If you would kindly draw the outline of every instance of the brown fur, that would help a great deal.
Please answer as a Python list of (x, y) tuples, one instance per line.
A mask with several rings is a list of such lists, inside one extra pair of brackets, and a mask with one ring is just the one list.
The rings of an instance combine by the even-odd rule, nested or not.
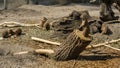
[(40, 25), (42, 28), (48, 19), (45, 17), (44, 17), (41, 19), (42, 23), (41, 21)]
[(9, 34), (7, 30), (6, 30), (2, 32), (2, 37), (4, 38), (8, 38), (9, 36)]
[(83, 14), (81, 15), (82, 21), (82, 22), (80, 26), (80, 31), (76, 31), (76, 33), (82, 40), (91, 41), (90, 30), (88, 22), (87, 18), (88, 20), (87, 14)]
[(44, 30), (48, 30), (52, 29), (55, 22), (55, 19), (53, 22), (53, 19), (49, 19), (43, 24), (43, 28)]
[(16, 36), (18, 36), (22, 34), (22, 29), (20, 28), (18, 28), (14, 31)]
[(108, 34), (109, 29), (107, 25), (108, 24), (102, 24), (101, 31), (102, 31), (101, 34)]
[(15, 34), (13, 30), (10, 29), (8, 32), (9, 36), (11, 36)]

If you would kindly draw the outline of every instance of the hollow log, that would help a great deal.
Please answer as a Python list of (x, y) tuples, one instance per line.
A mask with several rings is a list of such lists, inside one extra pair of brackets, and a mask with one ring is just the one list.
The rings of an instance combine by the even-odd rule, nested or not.
[(68, 60), (77, 58), (82, 51), (85, 50), (85, 49), (91, 41), (90, 40), (86, 40), (85, 38), (85, 40), (81, 40), (81, 38), (76, 34), (76, 30), (74, 30), (67, 38), (65, 42), (63, 42), (59, 48), (55, 50), (55, 52), (53, 56), (51, 57), (54, 58), (56, 60), (61, 60), (59, 61), (64, 60)]

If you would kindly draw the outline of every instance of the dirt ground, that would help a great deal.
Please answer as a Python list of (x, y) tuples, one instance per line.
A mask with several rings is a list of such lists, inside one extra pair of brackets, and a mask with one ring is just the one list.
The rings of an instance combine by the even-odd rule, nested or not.
[[(23, 33), (24, 35), (14, 38), (9, 38), (1, 40), (0, 41), (0, 68), (120, 68), (120, 56), (119, 51), (117, 51), (104, 47), (97, 48), (89, 50), (85, 50), (77, 59), (66, 61), (56, 61), (40, 55), (29, 54), (21, 55), (17, 55), (15, 56), (11, 55), (12, 53), (24, 51), (28, 51), (41, 48), (44, 49), (55, 49), (59, 46), (54, 45), (50, 45), (45, 43), (38, 42), (31, 40), (31, 36), (41, 38), (53, 41), (61, 42), (64, 41), (63, 39), (53, 38), (50, 36), (52, 35), (54, 31), (52, 30), (46, 31), (41, 29), (37, 27), (20, 27), (23, 31)], [(21, 6), (18, 8), (10, 10), (1, 10), (0, 13), (0, 23), (7, 21), (15, 21), (23, 23), (39, 23), (41, 18), (44, 17), (55, 19), (65, 16), (72, 12), (74, 10), (82, 11), (83, 10), (88, 10), (91, 16), (98, 18), (99, 14), (99, 6), (90, 5), (76, 4), (70, 4), (72, 5), (61, 6), (55, 5), (51, 6), (35, 5), (25, 5)], [(119, 39), (120, 37), (120, 23), (115, 23), (113, 24), (109, 24), (109, 28), (111, 29), (112, 33), (113, 34), (107, 35), (103, 35), (99, 33), (93, 35), (93, 41), (90, 43), (93, 44), (101, 43), (103, 42), (115, 39)], [(19, 28), (17, 27), (11, 28), (5, 27), (4, 28), (0, 28), (0, 37), (3, 30), (14, 29)], [(117, 48), (120, 48), (120, 43), (115, 43), (110, 45)], [(120, 17), (120, 13), (116, 10), (115, 11), (116, 15), (119, 15)]]

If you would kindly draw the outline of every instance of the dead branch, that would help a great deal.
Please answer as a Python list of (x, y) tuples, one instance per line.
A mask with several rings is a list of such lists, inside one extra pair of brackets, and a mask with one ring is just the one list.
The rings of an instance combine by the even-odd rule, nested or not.
[[(85, 47), (87, 48), (85, 49), (90, 49), (100, 47), (108, 44), (115, 43), (120, 41), (120, 39), (116, 39), (118, 40), (114, 40), (107, 42), (98, 44)], [(56, 45), (60, 46), (61, 43), (55, 42), (50, 41), (38, 38), (34, 37), (31, 37), (32, 40), (38, 41), (50, 44)]]
[(114, 50), (120, 51), (120, 49), (112, 47), (109, 45), (103, 45)]
[(54, 42), (50, 41), (38, 38), (34, 37), (31, 37), (32, 40), (38, 41), (50, 44), (54, 45), (58, 45), (58, 46), (62, 43)]
[(120, 23), (120, 20), (114, 20), (110, 21), (103, 22), (109, 24), (116, 23)]
[(16, 22), (10, 21), (12, 22), (5, 22), (0, 24), (0, 26), (10, 27), (14, 27), (25, 26), (38, 26), (40, 24), (27, 24)]
[(85, 48), (88, 49), (95, 48), (107, 45), (113, 43), (119, 42), (120, 40), (120, 39), (116, 39), (118, 40), (114, 40), (107, 42), (98, 44), (89, 46)]
[[(114, 40), (107, 42), (98, 44), (90, 46), (87, 46), (86, 49), (90, 49), (99, 47), (104, 46), (108, 47), (115, 50), (120, 51), (120, 49), (109, 46), (108, 45), (112, 43), (115, 43), (120, 41), (120, 39), (116, 39), (118, 40)], [(46, 54), (47, 55), (55, 53), (55, 51), (51, 49), (37, 49), (32, 51), (35, 52), (34, 53), (42, 54)], [(13, 53), (13, 55), (18, 55), (27, 54), (31, 52), (31, 51), (25, 51), (21, 52)], [(60, 46), (60, 43), (59, 44)]]
[(53, 54), (54, 52), (54, 50), (50, 49), (39, 49), (35, 50), (35, 53), (44, 54)]
[(31, 52), (41, 54), (47, 54), (47, 55), (55, 53), (54, 52), (54, 50), (48, 49), (35, 49), (37, 50), (30, 51), (26, 51), (13, 53), (13, 55), (20, 55), (27, 54)]
[(30, 52), (28, 51), (22, 51), (24, 52), (19, 52), (13, 53), (13, 55), (17, 55), (28, 54)]

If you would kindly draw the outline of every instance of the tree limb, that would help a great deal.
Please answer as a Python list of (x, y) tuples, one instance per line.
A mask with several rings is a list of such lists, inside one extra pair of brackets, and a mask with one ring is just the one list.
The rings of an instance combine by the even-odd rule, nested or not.
[(54, 45), (58, 45), (58, 46), (62, 43), (54, 42), (50, 41), (38, 38), (34, 37), (31, 37), (32, 40), (38, 41), (50, 44)]
[(12, 27), (25, 26), (37, 26), (41, 24), (27, 24), (16, 22), (12, 21), (10, 22), (5, 22), (0, 24), (0, 26), (2, 26), (6, 27), (4, 26), (8, 27)]
[(106, 45), (113, 43), (119, 42), (120, 40), (120, 39), (116, 39), (118, 40), (114, 40), (107, 42), (94, 45), (89, 46), (85, 49), (88, 49), (100, 47)]
[(109, 45), (103, 45), (114, 50), (120, 51), (120, 49), (112, 47)]
[(18, 55), (27, 54), (31, 52), (41, 54), (48, 54), (46, 55), (51, 54), (55, 53), (54, 52), (54, 50), (50, 49), (35, 49), (37, 50), (30, 51), (26, 51), (13, 53), (13, 55)]

